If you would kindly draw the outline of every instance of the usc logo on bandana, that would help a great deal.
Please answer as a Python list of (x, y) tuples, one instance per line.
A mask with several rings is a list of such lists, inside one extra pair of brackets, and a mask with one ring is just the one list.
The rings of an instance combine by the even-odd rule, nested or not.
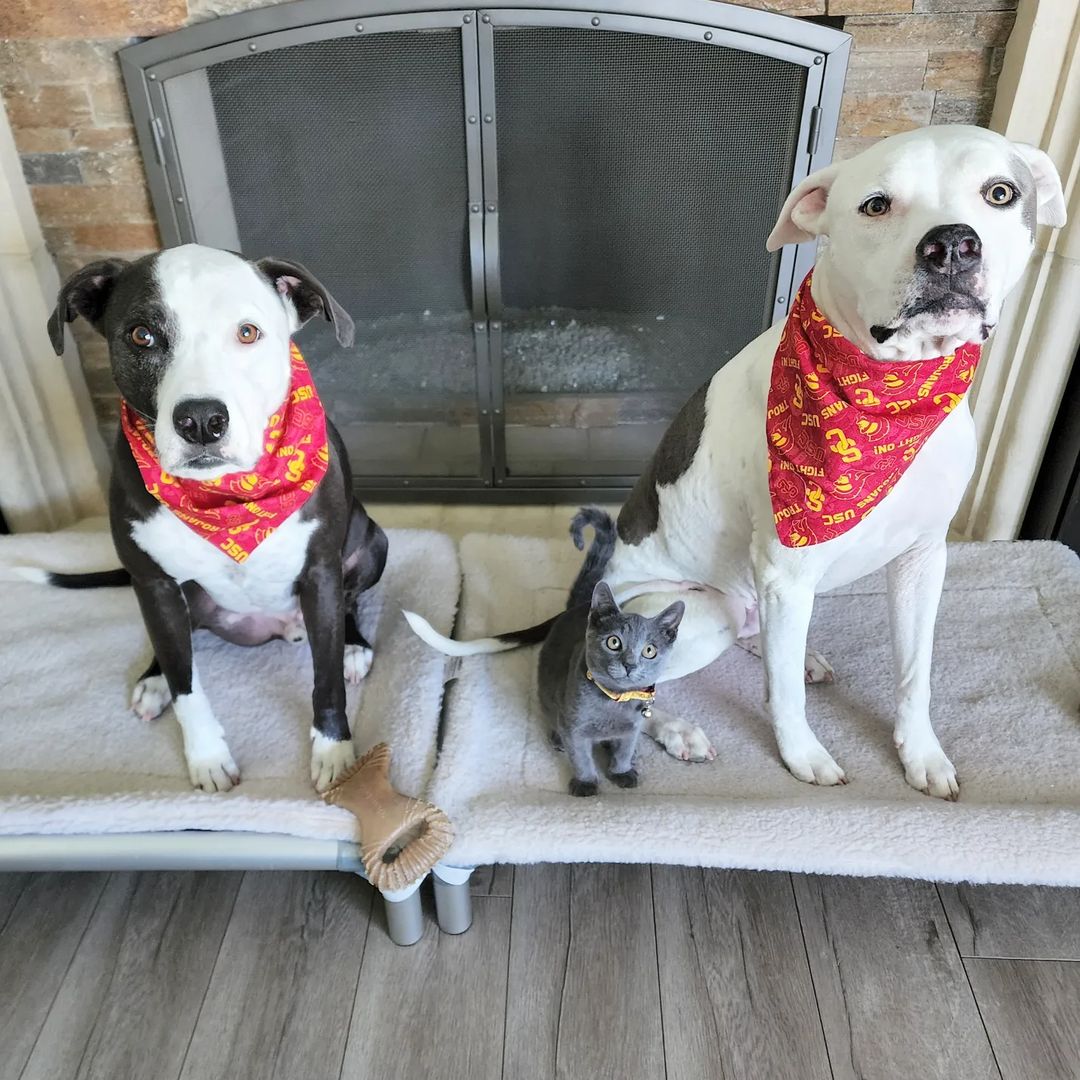
[(264, 453), (253, 470), (204, 481), (172, 477), (160, 468), (153, 433), (139, 415), (121, 401), (121, 425), (148, 492), (169, 509), (186, 525), (238, 563), (243, 563), (260, 543), (306, 502), (325, 474), (329, 464), (326, 417), (305, 361), (295, 344), (290, 345), (291, 381), (284, 405), (270, 419), (264, 437)]
[(769, 486), (778, 538), (786, 547), (802, 547), (834, 539), (865, 518), (893, 488), (931, 434), (964, 397), (974, 377), (980, 357), (980, 346), (965, 343), (955, 354), (911, 363), (887, 364), (871, 360), (826, 321), (811, 298), (811, 273), (799, 289), (774, 358), (765, 419)]

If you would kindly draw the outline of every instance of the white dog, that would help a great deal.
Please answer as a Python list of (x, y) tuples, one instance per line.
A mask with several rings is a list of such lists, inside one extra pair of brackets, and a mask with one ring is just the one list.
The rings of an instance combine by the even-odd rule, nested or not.
[[(897, 716), (893, 735), (909, 785), (937, 797), (956, 798), (957, 774), (931, 727), (929, 708), (933, 630), (945, 571), (947, 530), (972, 473), (976, 452), (975, 429), (963, 393), (930, 393), (936, 374), (923, 382), (921, 396), (941, 401), (932, 434), (914, 448), (898, 442), (905, 469), (893, 485), (872, 491), (873, 511), (812, 542), (789, 527), (771, 494), (766, 415), (778, 347), (787, 322), (769, 328), (723, 367), (678, 415), (618, 517), (618, 540), (603, 577), (620, 597), (641, 593), (641, 583), (692, 581), (711, 588), (685, 593), (686, 613), (662, 681), (682, 677), (709, 664), (734, 642), (764, 656), (769, 704), (780, 756), (800, 780), (825, 785), (844, 783), (846, 774), (814, 735), (805, 716), (805, 683), (831, 678), (831, 668), (805, 646), (815, 596), (886, 566), (896, 671)], [(1060, 227), (1066, 219), (1058, 173), (1045, 153), (976, 127), (942, 125), (896, 136), (806, 178), (789, 196), (768, 242), (769, 250), (819, 237), (823, 240), (807, 301), (830, 335), (841, 334), (863, 366), (842, 381), (897, 379), (904, 363), (977, 354), (968, 343), (984, 342), (1032, 252), (1036, 223)], [(676, 756), (701, 760), (716, 756), (700, 728), (654, 710), (644, 729)], [(651, 616), (671, 602), (670, 591), (639, 594), (629, 608)], [(507, 635), (472, 651), (492, 651), (533, 639)], [(815, 376), (811, 353), (807, 377), (793, 388), (797, 403)], [(853, 454), (834, 433), (824, 450)], [(849, 405), (881, 404), (856, 392)], [(866, 447), (868, 457), (894, 447)]]

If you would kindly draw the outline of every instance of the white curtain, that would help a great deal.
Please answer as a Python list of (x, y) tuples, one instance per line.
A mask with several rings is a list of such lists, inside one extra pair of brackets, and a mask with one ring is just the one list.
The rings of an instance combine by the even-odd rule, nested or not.
[(45, 326), (56, 299), (59, 278), (45, 248), (5, 112), (0, 104), (0, 510), (12, 531), (52, 531), (104, 510), (104, 481), (108, 463), (71, 336), (63, 359), (54, 355)]

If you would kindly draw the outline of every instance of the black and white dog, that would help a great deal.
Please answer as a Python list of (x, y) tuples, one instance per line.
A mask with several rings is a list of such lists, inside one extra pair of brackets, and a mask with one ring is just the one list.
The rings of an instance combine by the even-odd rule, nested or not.
[[(154, 719), (172, 702), (180, 726), (192, 785), (209, 792), (229, 790), (241, 775), (199, 680), (192, 653), (192, 629), (205, 628), (236, 644), (255, 645), (276, 638), (310, 642), (314, 668), (311, 778), (323, 791), (355, 761), (345, 709), (345, 680), (360, 681), (371, 667), (372, 650), (359, 631), (355, 617), (356, 597), (380, 579), (388, 552), (385, 534), (354, 498), (346, 452), (338, 434), (326, 420), (329, 464), (307, 499), (240, 563), (198, 534), (149, 491), (124, 432), (118, 432), (110, 497), (111, 532), (124, 570), (92, 575), (48, 575), (53, 584), (70, 587), (124, 584), (130, 575), (154, 650), (154, 660), (134, 689), (131, 707), (142, 720)], [(190, 244), (128, 262), (112, 258), (86, 266), (63, 284), (48, 329), (57, 355), (64, 349), (64, 325), (81, 315), (108, 341), (113, 377), (126, 404), (152, 432), (161, 469), (171, 477), (208, 481), (255, 469), (262, 456), (269, 419), (282, 409), (291, 385), (290, 339), (298, 327), (319, 314), (333, 324), (339, 343), (352, 344), (353, 321), (317, 279), (299, 264), (271, 258), (252, 262), (227, 252)]]

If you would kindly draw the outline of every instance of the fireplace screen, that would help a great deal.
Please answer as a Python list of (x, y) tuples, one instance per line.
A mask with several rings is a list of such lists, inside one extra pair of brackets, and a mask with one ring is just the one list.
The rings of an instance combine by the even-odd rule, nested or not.
[(763, 242), (792, 183), (829, 160), (849, 39), (829, 28), (698, 0), (652, 5), (667, 17), (649, 17), (645, 4), (623, 0), (618, 14), (537, 7), (354, 15), (335, 6), (343, 21), (326, 22), (327, 0), (311, 0), (222, 19), (131, 47), (121, 54), (166, 243), (195, 242), (302, 261), (323, 280), (357, 322), (356, 346), (342, 350), (325, 324), (305, 327), (299, 338), (363, 490), (559, 497), (588, 488), (614, 495), (633, 481), (683, 400), (749, 340), (786, 311), (792, 287), (812, 262), (812, 251), (794, 247), (769, 256)]

